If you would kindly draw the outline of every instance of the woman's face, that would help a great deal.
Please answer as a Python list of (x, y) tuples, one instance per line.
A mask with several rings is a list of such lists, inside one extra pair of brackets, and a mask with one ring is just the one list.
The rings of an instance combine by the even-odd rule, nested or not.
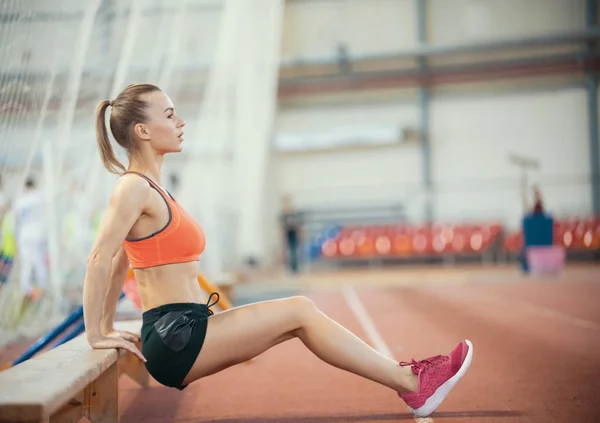
[(148, 103), (147, 120), (144, 125), (147, 137), (143, 137), (150, 142), (153, 149), (163, 154), (182, 151), (183, 133), (183, 128), (186, 122), (178, 116), (175, 112), (173, 103), (167, 95), (160, 91), (156, 91), (145, 96)]

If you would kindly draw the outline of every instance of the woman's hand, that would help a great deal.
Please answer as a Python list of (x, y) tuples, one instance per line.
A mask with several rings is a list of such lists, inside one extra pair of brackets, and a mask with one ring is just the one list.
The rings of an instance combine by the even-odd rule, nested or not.
[(112, 329), (105, 332), (104, 333), (105, 336), (112, 338), (122, 338), (130, 342), (131, 342), (135, 343), (140, 341), (140, 337), (137, 335), (133, 333), (126, 331), (121, 331)]
[[(147, 361), (135, 344), (117, 335), (112, 336), (100, 335), (92, 338), (88, 338), (88, 341), (91, 347), (95, 349), (124, 349), (130, 352), (136, 356), (142, 361), (145, 362)], [(116, 334), (116, 331), (112, 332)], [(132, 334), (128, 335), (136, 336)]]

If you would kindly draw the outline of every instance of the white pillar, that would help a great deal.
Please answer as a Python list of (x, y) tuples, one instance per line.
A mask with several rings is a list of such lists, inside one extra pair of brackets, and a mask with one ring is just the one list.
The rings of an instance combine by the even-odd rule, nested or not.
[(188, 30), (191, 28), (185, 28), (185, 21), (187, 5), (187, 0), (180, 0), (176, 2), (177, 6), (173, 20), (173, 24), (170, 32), (168, 36), (169, 43), (165, 60), (164, 66), (160, 75), (158, 85), (161, 90), (167, 92), (172, 85), (172, 75), (175, 64), (178, 59), (181, 46), (181, 40), (184, 30)]
[[(189, 146), (184, 146), (187, 163), (182, 172), (181, 198), (194, 217), (202, 224), (207, 236), (207, 248), (201, 261), (209, 279), (216, 280), (223, 274), (227, 260), (238, 266), (245, 257), (251, 256), (261, 260), (265, 257), (264, 205), (266, 169), (269, 157), (271, 129), (275, 110), (283, 4), (283, 0), (264, 0), (256, 2), (230, 0), (225, 2), (221, 20), (216, 53), (207, 81), (205, 94), (194, 132), (191, 127), (186, 133), (192, 141)], [(237, 218), (233, 224), (228, 211), (233, 212)]]
[(248, 6), (245, 17), (250, 23), (243, 28), (247, 31), (241, 38), (246, 41), (242, 49), (241, 65), (238, 69), (238, 92), (235, 111), (237, 119), (235, 138), (235, 174), (237, 205), (239, 216), (236, 247), (238, 260), (243, 261), (251, 257), (263, 263), (267, 260), (267, 240), (265, 204), (266, 204), (267, 182), (266, 178), (270, 154), (272, 129), (277, 103), (277, 91), (282, 17), (284, 4), (281, 0), (270, 0), (261, 3), (261, 8)]

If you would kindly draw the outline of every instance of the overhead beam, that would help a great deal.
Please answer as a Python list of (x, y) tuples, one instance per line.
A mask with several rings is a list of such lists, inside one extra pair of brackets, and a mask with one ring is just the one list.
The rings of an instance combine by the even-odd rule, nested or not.
[[(390, 54), (375, 54), (351, 55), (350, 60), (355, 61), (414, 59), (421, 57), (428, 58), (464, 54), (488, 53), (501, 51), (539, 48), (581, 43), (598, 40), (600, 36), (600, 29), (596, 28), (583, 30), (567, 33), (562, 33), (500, 41), (451, 45), (437, 45), (421, 44), (414, 48)], [(334, 65), (338, 62), (334, 56), (330, 58), (307, 59), (282, 61), (281, 69), (328, 65)]]
[(291, 96), (299, 94), (321, 94), (356, 89), (365, 89), (420, 86), (426, 81), (427, 86), (432, 86), (449, 83), (473, 82), (485, 80), (517, 78), (526, 77), (540, 77), (546, 75), (561, 74), (582, 74), (598, 70), (600, 66), (600, 53), (595, 53), (591, 56), (578, 53), (538, 58), (516, 59), (496, 61), (490, 61), (460, 65), (429, 66), (425, 69), (415, 68), (387, 71), (355, 72), (351, 75), (331, 75), (325, 76), (280, 78), (279, 91), (281, 96)]

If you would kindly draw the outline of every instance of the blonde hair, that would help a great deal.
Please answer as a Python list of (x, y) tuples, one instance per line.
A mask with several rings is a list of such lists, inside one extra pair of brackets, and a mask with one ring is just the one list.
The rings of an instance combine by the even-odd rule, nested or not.
[(109, 138), (107, 128), (105, 123), (107, 107), (111, 106), (112, 110), (110, 114), (110, 126), (111, 132), (118, 144), (125, 149), (129, 153), (135, 149), (135, 144), (133, 134), (133, 129), (136, 124), (145, 122), (147, 118), (148, 103), (141, 96), (156, 91), (162, 91), (157, 87), (150, 84), (133, 84), (128, 86), (112, 101), (105, 100), (99, 103), (96, 110), (96, 132), (97, 142), (100, 150), (103, 163), (106, 169), (111, 173), (120, 174), (126, 171), (125, 167), (116, 157)]

